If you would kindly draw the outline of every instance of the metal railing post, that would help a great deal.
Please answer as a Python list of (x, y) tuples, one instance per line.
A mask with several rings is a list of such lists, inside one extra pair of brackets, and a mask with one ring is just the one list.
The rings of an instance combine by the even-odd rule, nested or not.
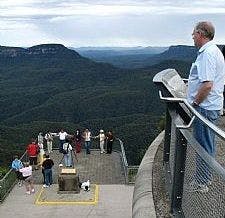
[(170, 150), (171, 134), (171, 117), (169, 111), (169, 103), (167, 103), (166, 112), (166, 116), (165, 131), (165, 135), (164, 148), (163, 161), (164, 163), (168, 163), (169, 161)]
[(182, 204), (183, 188), (184, 180), (185, 164), (186, 158), (187, 142), (180, 130), (181, 129), (176, 128), (176, 146), (175, 153), (174, 170), (174, 174), (172, 188), (171, 208), (171, 211), (174, 213), (182, 213)]

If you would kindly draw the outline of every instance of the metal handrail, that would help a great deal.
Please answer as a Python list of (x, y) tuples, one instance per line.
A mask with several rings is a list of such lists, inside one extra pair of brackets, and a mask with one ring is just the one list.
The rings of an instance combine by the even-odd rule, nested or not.
[(225, 132), (218, 127), (214, 124), (208, 120), (197, 111), (187, 100), (188, 99), (183, 98), (169, 97), (163, 97), (161, 91), (159, 91), (159, 95), (161, 100), (163, 100), (167, 102), (177, 102), (184, 103), (193, 115), (199, 119), (213, 131), (214, 131), (216, 135), (220, 137), (220, 138), (225, 140)]
[(128, 182), (128, 165), (126, 156), (125, 151), (122, 140), (120, 140), (120, 139), (116, 137), (115, 139), (119, 141), (120, 147), (121, 148), (122, 160), (124, 168), (125, 180), (127, 184)]
[(187, 99), (184, 99), (184, 104), (188, 107), (191, 112), (203, 122), (212, 130), (216, 133), (215, 134), (219, 136), (220, 138), (225, 140), (225, 132), (218, 127), (214, 124), (208, 120), (197, 111), (196, 110), (192, 105), (188, 103)]
[(197, 116), (193, 116), (191, 120), (188, 125), (176, 125), (177, 128), (182, 129), (187, 129), (191, 127), (196, 117)]
[(122, 140), (121, 140), (118, 138), (115, 139), (118, 140), (120, 144), (121, 148), (122, 155), (123, 161), (125, 166), (128, 167), (128, 164), (126, 156), (125, 151)]

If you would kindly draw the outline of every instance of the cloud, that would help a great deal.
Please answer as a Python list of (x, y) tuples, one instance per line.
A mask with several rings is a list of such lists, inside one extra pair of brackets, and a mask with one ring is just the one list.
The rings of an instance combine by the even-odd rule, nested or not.
[[(210, 20), (220, 28), (222, 27), (225, 13), (225, 0), (204, 1), (194, 0), (190, 3), (189, 0), (126, 0), (119, 1), (111, 0), (39, 0), (0, 0), (0, 41), (10, 44), (19, 42), (23, 44), (29, 44), (46, 41), (61, 42), (67, 45), (73, 45), (78, 46), (100, 44), (121, 45), (150, 45), (184, 43), (192, 43), (190, 33), (194, 24), (200, 20)], [(223, 39), (225, 34), (224, 30), (220, 30), (217, 38)], [(22, 32), (28, 32), (27, 36)]]
[(22, 0), (14, 2), (14, 0), (1, 0), (0, 7), (0, 15), (6, 17), (16, 16), (21, 17), (29, 17), (38, 16), (40, 17), (48, 15), (49, 16), (61, 17), (66, 16), (81, 16), (79, 15), (88, 16), (107, 16), (130, 15), (157, 14), (208, 14), (221, 13), (225, 14), (224, 1), (220, 0), (208, 2), (194, 0), (190, 5), (189, 1), (164, 1), (160, 0), (148, 1), (139, 1), (141, 0), (133, 1), (122, 1), (119, 3), (115, 3), (115, 1), (92, 1), (88, 0), (84, 1), (57, 0), (47, 1)]

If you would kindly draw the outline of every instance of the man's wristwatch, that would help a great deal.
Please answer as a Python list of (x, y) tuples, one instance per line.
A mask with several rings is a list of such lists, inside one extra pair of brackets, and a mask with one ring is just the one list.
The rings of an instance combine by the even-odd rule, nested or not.
[(193, 108), (194, 107), (200, 106), (194, 101), (192, 103)]

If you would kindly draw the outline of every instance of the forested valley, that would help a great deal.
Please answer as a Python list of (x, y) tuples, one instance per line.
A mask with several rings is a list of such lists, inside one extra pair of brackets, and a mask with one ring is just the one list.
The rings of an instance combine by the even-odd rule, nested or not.
[(54, 132), (58, 132), (62, 127), (71, 134), (78, 128), (83, 129), (87, 127), (95, 134), (101, 129), (113, 131), (116, 137), (119, 137), (123, 141), (128, 161), (132, 165), (138, 165), (148, 147), (160, 131), (160, 127), (162, 122), (165, 108), (163, 102), (160, 102), (157, 89), (152, 80), (155, 74), (167, 68), (175, 68), (183, 77), (187, 77), (188, 72), (191, 62), (195, 58), (192, 47), (184, 47), (182, 51), (183, 59), (176, 55), (170, 55), (176, 53), (176, 49), (180, 50), (180, 47), (169, 50), (148, 59), (149, 67), (146, 63), (142, 65), (138, 64), (139, 68), (121, 69), (109, 63), (97, 62), (82, 56), (78, 53), (59, 44), (45, 44), (31, 47), (31, 48), (20, 48), (0, 46), (0, 100), (1, 104), (0, 113), (0, 166), (9, 166), (14, 154), (21, 155), (32, 137), (36, 137), (39, 132), (45, 133), (48, 130)]

